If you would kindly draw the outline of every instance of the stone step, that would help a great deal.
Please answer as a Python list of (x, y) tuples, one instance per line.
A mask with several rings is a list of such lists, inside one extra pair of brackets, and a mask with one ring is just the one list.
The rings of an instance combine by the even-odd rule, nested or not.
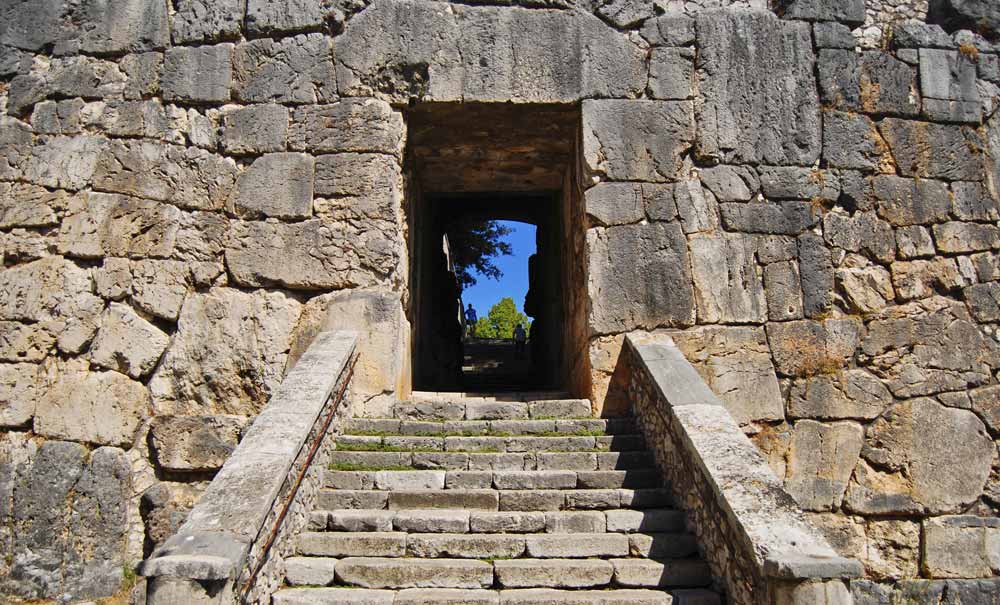
[(393, 418), (403, 420), (436, 421), (447, 421), (462, 420), (577, 419), (592, 418), (591, 401), (583, 399), (563, 399), (526, 401), (500, 401), (485, 399), (456, 399), (426, 400), (421, 399), (398, 403), (393, 406)]
[(372, 470), (402, 467), (425, 470), (624, 470), (631, 470), (655, 467), (655, 461), (648, 452), (640, 451), (622, 452), (568, 452), (472, 453), (452, 452), (334, 452), (334, 465), (346, 465), (333, 467)]
[(663, 480), (659, 472), (653, 469), (638, 469), (627, 471), (577, 471), (573, 470), (459, 471), (429, 470), (400, 471), (396, 470), (374, 471), (325, 471), (324, 487), (348, 490), (393, 490), (490, 489), (504, 490), (654, 488), (663, 486)]
[(671, 605), (718, 605), (722, 602), (719, 594), (703, 589), (683, 589), (666, 592), (637, 589), (590, 590), (528, 589), (489, 590), (481, 589), (421, 588), (398, 590), (347, 588), (286, 588), (274, 593), (273, 605), (435, 605), (439, 604), (462, 605)]
[(687, 558), (697, 553), (697, 545), (693, 536), (686, 533), (622, 534), (614, 533), (514, 534), (371, 532), (310, 532), (297, 535), (297, 554), (302, 556), (339, 558), (348, 557), (477, 559), (554, 558), (614, 558), (637, 557), (662, 560)]
[(345, 421), (342, 431), (344, 435), (394, 436), (480, 436), (490, 434), (513, 435), (528, 435), (551, 434), (571, 435), (583, 433), (588, 434), (634, 434), (638, 432), (635, 419), (631, 417), (604, 419), (548, 420), (472, 420), (450, 421), (423, 421), (377, 418), (352, 418)]
[(518, 453), (533, 452), (607, 452), (642, 451), (646, 449), (642, 436), (638, 434), (621, 434), (598, 436), (514, 436), (510, 437), (468, 436), (427, 437), (421, 436), (364, 436), (344, 435), (337, 437), (333, 463), (344, 461), (338, 454), (404, 454), (408, 452)]
[(391, 588), (395, 589), (416, 588), (450, 588), (473, 589), (492, 587), (494, 575), (492, 563), (469, 559), (423, 558), (413, 558), (401, 559), (370, 557), (348, 557), (337, 562), (336, 569), (338, 583), (366, 588)]
[(442, 533), (596, 533), (602, 532), (621, 533), (638, 533), (685, 532), (685, 518), (681, 511), (670, 509), (585, 511), (513, 512), (483, 512), (459, 509), (363, 510), (341, 509), (326, 511), (314, 511), (310, 528), (314, 531)]
[(346, 509), (392, 510), (411, 509), (463, 509), (481, 511), (547, 511), (570, 510), (654, 509), (672, 507), (673, 501), (670, 492), (664, 488), (636, 489), (616, 489), (509, 490), (480, 489), (416, 490), (381, 491), (377, 490), (343, 490), (321, 489), (317, 499), (317, 509), (323, 510)]

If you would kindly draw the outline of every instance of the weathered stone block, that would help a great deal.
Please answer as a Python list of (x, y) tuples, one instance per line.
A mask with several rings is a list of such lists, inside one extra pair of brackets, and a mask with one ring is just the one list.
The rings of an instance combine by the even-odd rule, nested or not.
[[(248, 415), (258, 412), (281, 379), (294, 325), (298, 318), (301, 304), (277, 292), (248, 293), (230, 289), (213, 289), (205, 293), (192, 294), (185, 302), (172, 343), (148, 386), (160, 413), (222, 413)], [(242, 318), (256, 318), (248, 324)]]
[[(621, 225), (638, 222), (645, 217), (643, 189), (643, 183), (601, 183), (585, 192), (586, 213), (598, 226), (608, 226)], [(671, 203), (673, 202), (673, 194), (668, 192)], [(664, 186), (668, 191), (670, 186)]]
[(384, 153), (401, 156), (404, 136), (403, 115), (382, 100), (370, 99), (344, 99), (330, 105), (301, 107), (295, 110), (289, 136), (290, 145), (293, 149), (315, 153), (329, 152)]
[[(687, 180), (677, 183), (674, 187), (675, 205), (684, 233), (688, 234), (714, 231), (721, 226), (720, 214), (718, 204), (713, 194), (702, 187), (700, 180)], [(650, 218), (657, 218), (650, 210)]]
[(837, 49), (854, 49), (857, 44), (854, 38), (849, 27), (840, 23), (832, 22), (818, 22), (813, 25), (813, 32), (817, 48), (824, 49), (828, 48)]
[(891, 262), (895, 257), (896, 251), (892, 228), (890, 224), (878, 218), (874, 212), (860, 212), (850, 216), (840, 212), (828, 212), (823, 218), (823, 230), (826, 241), (831, 245), (853, 252), (861, 252), (880, 262)]
[(231, 226), (226, 251), (226, 262), (235, 282), (242, 285), (259, 286), (278, 284), (297, 289), (339, 289), (384, 283), (395, 272), (400, 254), (398, 244), (386, 234), (373, 230), (360, 232), (342, 225), (331, 225), (315, 220), (289, 224), (281, 224), (258, 222), (236, 222)]
[(387, 231), (386, 235), (392, 237), (400, 227), (397, 222), (400, 211), (402, 192), (402, 177), (400, 165), (394, 157), (380, 153), (344, 153), (318, 156), (316, 163), (315, 193), (327, 198), (315, 201), (315, 211), (317, 215), (341, 221), (362, 222)]
[(890, 148), (902, 175), (907, 177), (936, 178), (951, 180), (980, 181), (983, 177), (985, 143), (977, 131), (968, 127), (937, 124), (890, 118), (880, 122), (879, 129)]
[(590, 262), (590, 286), (591, 298), (594, 302), (590, 312), (589, 322), (592, 333), (620, 332), (640, 328), (690, 325), (694, 323), (694, 301), (688, 262), (687, 243), (679, 226), (665, 223), (653, 223), (645, 225), (632, 225), (588, 230), (587, 240)]
[(248, 32), (257, 36), (319, 29), (331, 17), (336, 5), (329, 0), (295, 0), (291, 2), (275, 2), (271, 0), (248, 0), (246, 8), (246, 20)]
[(194, 471), (199, 472), (212, 471), (221, 468), (237, 445), (243, 430), (248, 423), (248, 418), (241, 416), (218, 416), (156, 416), (150, 426), (150, 435), (152, 448), (159, 468), (170, 471)]
[(308, 219), (312, 214), (315, 162), (312, 156), (299, 153), (271, 153), (259, 158), (239, 176), (228, 203), (230, 212), (245, 218), (267, 217), (285, 219)]
[(283, 106), (272, 104), (262, 104), (245, 107), (225, 113), (223, 117), (223, 132), (222, 143), (227, 152), (234, 154), (251, 154), (283, 151), (285, 147), (289, 123), (289, 110)]
[(664, 100), (684, 100), (693, 97), (694, 67), (695, 51), (691, 48), (653, 48), (650, 57), (650, 75), (648, 89), (652, 98)]
[[(924, 114), (933, 119), (949, 120), (955, 116), (951, 110), (955, 102), (959, 108), (968, 103), (969, 108), (957, 121), (979, 122), (982, 116), (979, 95), (976, 82), (977, 76), (976, 61), (955, 50), (919, 48), (921, 91), (924, 97)], [(939, 103), (928, 103), (931, 99), (939, 101)]]
[(917, 91), (916, 73), (913, 68), (883, 51), (867, 51), (860, 54), (854, 52), (853, 45), (847, 50), (824, 50), (820, 52), (818, 62), (821, 99), (825, 106), (842, 111), (848, 111), (906, 116), (916, 116), (920, 110), (920, 97)]
[(941, 291), (953, 291), (968, 285), (968, 281), (960, 272), (954, 259), (941, 257), (928, 260), (918, 260), (906, 262), (897, 262), (892, 265), (892, 284), (901, 300), (911, 300), (924, 298), (935, 295)]
[(801, 283), (797, 264), (793, 261), (781, 261), (764, 266), (764, 290), (767, 302), (768, 314), (768, 319), (772, 321), (779, 321), (802, 318), (802, 302)]
[(832, 1), (826, 0), (782, 0), (778, 3), (786, 19), (799, 19), (813, 21), (837, 21), (857, 26), (865, 22), (865, 2), (861, 0)]
[(146, 313), (172, 321), (176, 321), (188, 291), (190, 270), (186, 263), (178, 261), (139, 260), (131, 265), (132, 276), (131, 287), (133, 304)]
[(163, 54), (158, 52), (143, 53), (127, 55), (121, 59), (119, 66), (126, 76), (126, 80), (123, 93), (125, 99), (132, 100), (138, 100), (159, 95), (163, 60)]
[(824, 243), (822, 237), (814, 233), (805, 233), (797, 238), (797, 243), (803, 300), (803, 309), (806, 317), (815, 318), (825, 315), (831, 307), (834, 287), (834, 272), (829, 250)]
[[(699, 89), (697, 154), (727, 163), (762, 163), (774, 165), (812, 165), (821, 151), (819, 104), (813, 71), (815, 61), (809, 24), (783, 21), (768, 11), (718, 11), (704, 11), (697, 16)], [(786, 78), (774, 79), (774, 73), (786, 74)], [(731, 87), (733, 81), (740, 81), (740, 87)]]
[(45, 143), (24, 150), (25, 155), (20, 178), (28, 182), (47, 187), (76, 191), (87, 187), (99, 169), (97, 165), (99, 157), (104, 151), (108, 143), (103, 139), (89, 135), (78, 135), (71, 137), (53, 137)]
[(37, 403), (34, 429), (39, 435), (56, 439), (67, 439), (102, 445), (131, 446), (140, 423), (150, 412), (150, 396), (144, 385), (116, 372), (99, 372), (89, 373), (75, 365), (61, 370), (50, 386), (45, 389)]
[(845, 502), (851, 510), (866, 514), (904, 513), (922, 509), (933, 514), (960, 510), (979, 497), (988, 477), (994, 445), (981, 421), (970, 411), (943, 407), (932, 399), (920, 398), (896, 404), (880, 417), (868, 431), (861, 456), (889, 472), (856, 471)]
[(310, 104), (333, 101), (336, 95), (336, 77), (334, 71), (331, 41), (326, 36), (317, 33), (286, 38), (277, 41), (266, 38), (245, 42), (237, 46), (233, 58), (233, 94), (236, 99), (246, 103), (299, 103)]
[(751, 203), (719, 204), (723, 222), (727, 229), (744, 233), (756, 233), (797, 235), (818, 224), (820, 214), (816, 206), (811, 202), (785, 201), (780, 203)]
[(758, 167), (762, 192), (767, 199), (774, 200), (824, 200), (834, 201), (838, 199), (840, 194), (840, 185), (838, 177), (833, 171), (791, 166), (786, 167), (762, 166)]
[(0, 427), (7, 428), (20, 428), (30, 423), (34, 415), (37, 397), (40, 385), (39, 376), (39, 366), (33, 364), (22, 363), (18, 364), (0, 364)]
[(832, 110), (823, 110), (823, 157), (830, 166), (838, 168), (854, 169), (866, 171), (887, 172), (894, 172), (893, 160), (888, 146), (871, 119), (863, 115)]
[(678, 180), (683, 166), (683, 158), (695, 139), (693, 103), (685, 101), (649, 101), (585, 100), (582, 105), (584, 137), (583, 153), (589, 170), (604, 175), (608, 180), (661, 182)]
[(927, 519), (923, 524), (924, 552), (921, 567), (925, 574), (934, 578), (959, 578), (992, 577), (1000, 567), (1000, 522), (996, 518), (969, 516), (945, 516)]
[(899, 256), (903, 259), (908, 259), (933, 256), (935, 252), (934, 245), (929, 229), (921, 226), (910, 226), (895, 229), (895, 237)]
[(58, 245), (59, 252), (65, 255), (86, 258), (100, 258), (105, 256), (136, 257), (166, 257), (172, 253), (179, 220), (180, 211), (173, 206), (148, 200), (121, 195), (91, 192), (80, 194), (71, 200), (59, 234)]
[(884, 384), (876, 377), (861, 368), (827, 375), (820, 375), (809, 378), (796, 380), (790, 388), (788, 403), (788, 416), (796, 418), (833, 419), (872, 419), (877, 417), (894, 401), (891, 394)]
[(987, 188), (982, 183), (957, 181), (951, 184), (952, 212), (956, 219), (971, 221), (997, 221), (1000, 217), (1000, 202), (992, 196)]
[(807, 320), (788, 322), (768, 323), (767, 334), (778, 372), (788, 376), (808, 376), (827, 373), (842, 368), (853, 355), (860, 342), (863, 327), (860, 322), (854, 319), (833, 319), (820, 322)]
[(872, 266), (861, 269), (849, 268), (836, 270), (836, 280), (844, 300), (852, 310), (865, 316), (882, 310), (891, 302), (895, 300), (895, 295), (890, 274), (886, 269), (880, 266)]
[(988, 429), (994, 433), (1000, 432), (1000, 387), (994, 385), (975, 389), (969, 392), (969, 397), (971, 401), (971, 408), (980, 418), (986, 425)]
[(237, 169), (233, 160), (221, 157), (200, 149), (142, 141), (115, 141), (99, 155), (94, 175), (94, 189), (172, 203), (183, 208), (198, 210), (221, 210), (236, 180)]
[(100, 367), (118, 371), (136, 379), (146, 375), (152, 371), (169, 342), (169, 337), (153, 325), (140, 317), (127, 305), (112, 302), (101, 317), (101, 326), (90, 350), (91, 362)]
[[(647, 83), (645, 64), (646, 52), (594, 16), (566, 11), (539, 11), (502, 7), (454, 6), (445, 13), (437, 6), (421, 2), (406, 1), (376, 4), (350, 20), (337, 46), (337, 78), (342, 96), (377, 96), (396, 103), (422, 98), (431, 101), (568, 103), (591, 98), (632, 98), (640, 96)], [(490, 31), (490, 36), (468, 36), (468, 31)]]
[(735, 420), (742, 425), (760, 420), (769, 421), (784, 419), (783, 402), (764, 330), (758, 327), (736, 327), (706, 326), (672, 334), (675, 343), (693, 365), (714, 393), (718, 393)]
[(1000, 230), (994, 225), (958, 222), (947, 222), (938, 225), (934, 225), (932, 229), (937, 248), (941, 253), (966, 253), (993, 249), (1000, 246)]
[(233, 79), (233, 44), (225, 43), (212, 46), (188, 47), (174, 47), (165, 52), (161, 87), (164, 100), (192, 103), (224, 103), (229, 100)]
[(864, 431), (860, 425), (852, 422), (840, 422), (825, 424), (809, 420), (799, 420), (794, 427), (789, 451), (785, 487), (804, 510), (835, 510), (839, 508), (862, 447)]
[(895, 226), (902, 226), (942, 222), (948, 219), (951, 203), (951, 198), (945, 184), (939, 181), (920, 179), (906, 179), (893, 176), (876, 176), (872, 182), (874, 193), (878, 201), (878, 214)]
[(175, 4), (172, 26), (173, 41), (178, 44), (196, 42), (211, 42), (235, 39), (239, 37), (244, 16), (244, 3), (240, 0), (178, 0)]
[(678, 47), (693, 44), (696, 38), (695, 23), (694, 19), (680, 11), (671, 11), (666, 14), (646, 21), (641, 28), (641, 35), (652, 45), (657, 46)]
[(755, 243), (751, 238), (737, 235), (725, 237), (717, 235), (697, 235), (690, 239), (692, 273), (699, 320), (705, 323), (763, 323), (767, 318), (767, 307), (761, 277), (754, 261)]
[(81, 13), (77, 17), (80, 21), (80, 49), (89, 53), (100, 54), (163, 49), (169, 44), (169, 16), (167, 4), (162, 2), (151, 2), (147, 0), (91, 0), (83, 4)]

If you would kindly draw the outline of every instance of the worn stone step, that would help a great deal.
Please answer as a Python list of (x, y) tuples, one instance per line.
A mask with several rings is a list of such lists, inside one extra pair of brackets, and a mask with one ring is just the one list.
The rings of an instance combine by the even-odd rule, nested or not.
[(534, 589), (513, 589), (500, 591), (500, 605), (671, 605), (672, 599), (668, 593), (659, 591), (636, 589), (596, 590), (568, 590), (536, 588)]
[[(562, 436), (451, 436), (438, 437), (428, 436), (366, 436), (346, 435), (338, 437), (336, 454), (353, 453), (384, 454), (403, 454), (414, 452), (515, 453), (526, 452), (587, 452), (610, 451), (641, 451), (645, 449), (643, 438), (637, 434), (621, 434), (619, 435), (591, 436), (570, 435)], [(405, 464), (405, 456), (384, 455), (387, 464)], [(342, 461), (335, 456), (333, 462)]]
[(313, 531), (379, 532), (438, 533), (595, 533), (601, 532), (622, 533), (677, 533), (685, 531), (685, 519), (683, 512), (671, 509), (633, 510), (620, 509), (603, 511), (483, 512), (460, 509), (440, 509), (366, 510), (340, 509), (314, 512)]
[[(685, 558), (697, 552), (694, 536), (687, 534), (626, 534), (599, 532), (513, 534), (492, 533), (410, 533), (394, 532), (303, 532), (297, 536), (296, 553), (304, 557), (328, 557), (333, 558), (358, 557), (400, 558), (404, 557), (474, 559), (511, 559), (520, 557), (545, 558), (608, 558), (647, 557), (657, 559)], [(338, 571), (342, 563), (338, 562), (335, 567)]]
[(402, 559), (371, 557), (348, 557), (338, 562), (336, 570), (337, 579), (339, 583), (366, 588), (390, 588), (394, 589), (417, 588), (450, 588), (473, 589), (492, 587), (493, 582), (493, 566), (488, 562), (466, 559), (430, 558), (408, 558)]
[(342, 436), (388, 435), (403, 436), (471, 436), (487, 434), (532, 435), (557, 433), (569, 435), (582, 433), (621, 434), (634, 434), (638, 433), (636, 420), (631, 417), (605, 419), (543, 420), (511, 419), (430, 421), (379, 418), (352, 418), (345, 421)]
[(631, 470), (655, 468), (655, 461), (649, 453), (644, 451), (628, 452), (525, 452), (505, 453), (445, 452), (389, 452), (382, 460), (366, 454), (381, 454), (381, 452), (335, 452), (334, 459), (356, 464), (372, 469), (379, 468), (378, 463), (387, 459), (390, 467), (403, 466), (420, 470), (574, 470), (582, 471), (597, 470)]
[(651, 469), (637, 469), (630, 471), (582, 471), (560, 470), (504, 471), (454, 471), (432, 470), (408, 471), (326, 471), (324, 479), (325, 487), (336, 489), (355, 490), (403, 490), (480, 489), (517, 490), (544, 489), (603, 489), (660, 487), (663, 482), (659, 472)]
[(639, 558), (610, 559), (614, 572), (615, 585), (633, 588), (699, 587), (709, 586), (712, 581), (710, 569), (705, 561), (697, 559), (658, 560)]
[(420, 399), (397, 403), (393, 407), (393, 418), (401, 420), (434, 421), (512, 419), (569, 419), (588, 418), (592, 416), (592, 409), (589, 400), (579, 399), (564, 399), (529, 401), (500, 401), (484, 399), (453, 399), (443, 398), (430, 400)]
[(574, 559), (516, 559), (494, 561), (494, 573), (498, 585), (504, 588), (590, 588), (606, 586), (611, 582), (614, 572), (612, 564), (605, 560), (589, 559), (580, 560)]
[(397, 593), (394, 605), (499, 605), (499, 593), (493, 590), (437, 588), (421, 589), (404, 589)]
[(335, 583), (335, 568), (338, 560), (334, 558), (308, 556), (310, 557), (289, 557), (284, 560), (286, 582), (292, 586), (325, 586)]
[(419, 509), (460, 509), (494, 511), (542, 511), (575, 510), (652, 509), (669, 508), (674, 504), (670, 491), (664, 488), (634, 489), (618, 489), (501, 490), (487, 489), (404, 490), (357, 490), (321, 489), (317, 498), (317, 508), (321, 510), (352, 509), (382, 510)]
[(396, 592), (391, 590), (371, 590), (352, 588), (295, 588), (278, 590), (272, 597), (272, 605), (393, 605), (396, 597)]

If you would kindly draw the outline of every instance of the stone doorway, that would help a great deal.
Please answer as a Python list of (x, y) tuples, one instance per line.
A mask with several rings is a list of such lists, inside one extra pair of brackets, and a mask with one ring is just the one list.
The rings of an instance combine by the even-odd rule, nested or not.
[[(549, 105), (463, 104), (419, 104), (407, 111), (408, 137), (406, 161), (410, 259), (409, 318), (412, 326), (413, 386), (415, 390), (460, 391), (547, 389), (574, 390), (576, 360), (586, 352), (585, 328), (573, 328), (574, 323), (585, 327), (585, 305), (579, 303), (586, 294), (583, 254), (574, 253), (574, 247), (582, 248), (585, 230), (577, 174), (580, 122), (578, 107)], [(473, 220), (512, 220), (537, 226), (537, 252), (531, 263), (526, 311), (533, 321), (531, 372), (520, 372), (500, 380), (487, 380), (471, 372), (462, 373), (464, 353), (458, 306), (460, 293), (450, 269), (445, 234), (457, 223)]]

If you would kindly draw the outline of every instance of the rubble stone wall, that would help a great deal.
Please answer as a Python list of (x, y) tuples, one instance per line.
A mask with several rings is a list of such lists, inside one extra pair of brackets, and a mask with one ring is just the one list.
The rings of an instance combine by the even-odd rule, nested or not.
[[(995, 116), (1000, 69), (997, 42), (908, 22), (863, 44), (865, 22), (884, 22), (883, 13), (922, 15), (918, 3), (891, 12), (875, 3), (804, 0), (780, 3), (618, 0), (597, 3), (523, 0), (489, 6), (416, 0), (83, 0), (7, 0), (0, 2), (0, 539), (0, 593), (26, 598), (101, 597), (121, 588), (124, 572), (173, 532), (312, 337), (322, 328), (362, 327), (356, 390), (376, 403), (408, 390), (409, 269), (405, 175), (406, 109), (411, 100), (581, 104), (581, 176), (587, 225), (579, 225), (590, 302), (580, 305), (591, 344), (580, 388), (591, 385), (597, 413), (604, 411), (624, 334), (637, 330), (682, 329), (674, 339), (769, 459), (786, 486), (847, 555), (862, 553), (869, 575), (883, 581), (995, 574), (995, 517), (1000, 504), (998, 351), (1000, 218), (1000, 119)], [(948, 558), (965, 541), (982, 539), (976, 560)], [(925, 557), (920, 544), (941, 549)]]

